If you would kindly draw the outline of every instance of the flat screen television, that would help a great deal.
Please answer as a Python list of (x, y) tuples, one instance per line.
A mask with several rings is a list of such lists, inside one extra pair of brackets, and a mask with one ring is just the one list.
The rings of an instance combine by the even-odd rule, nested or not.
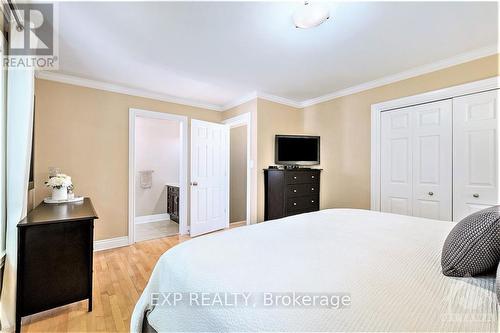
[(300, 165), (307, 166), (320, 164), (320, 136), (288, 135), (275, 135), (275, 163), (279, 165)]

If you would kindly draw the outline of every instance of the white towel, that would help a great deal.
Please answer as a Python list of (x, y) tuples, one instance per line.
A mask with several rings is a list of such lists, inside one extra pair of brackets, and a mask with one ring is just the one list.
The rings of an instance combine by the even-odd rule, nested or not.
[(151, 170), (144, 170), (139, 172), (140, 176), (140, 180), (141, 188), (146, 189), (148, 189), (152, 187), (152, 173), (155, 171)]

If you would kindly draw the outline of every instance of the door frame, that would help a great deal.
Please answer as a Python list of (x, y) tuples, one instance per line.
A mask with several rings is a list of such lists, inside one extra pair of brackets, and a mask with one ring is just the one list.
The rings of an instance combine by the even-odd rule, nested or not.
[(170, 120), (180, 122), (180, 133), (181, 141), (180, 154), (179, 183), (180, 187), (179, 200), (179, 234), (183, 235), (187, 234), (188, 216), (187, 212), (188, 202), (188, 186), (187, 182), (188, 166), (188, 117), (174, 114), (146, 110), (134, 108), (129, 108), (129, 162), (128, 215), (128, 243), (131, 244), (135, 243), (135, 187), (136, 183), (135, 178), (136, 171), (135, 162), (135, 131), (136, 117), (142, 117), (152, 119)]
[[(251, 155), (252, 147), (253, 134), (252, 133), (251, 116), (250, 112), (249, 112), (224, 120), (223, 123), (229, 126), (229, 131), (233, 128), (247, 125), (247, 132), (246, 157), (247, 161), (246, 182), (246, 225), (252, 224), (252, 215), (256, 216), (256, 212), (252, 214), (252, 202), (257, 198), (253, 198), (252, 195), (253, 182), (257, 181), (252, 176), (252, 171), (254, 162)], [(229, 178), (228, 185), (228, 195), (230, 198), (230, 178)], [(228, 155), (228, 159), (230, 164), (230, 149)], [(229, 134), (229, 144), (230, 142), (230, 132)], [(231, 172), (228, 172), (229, 177)], [(230, 168), (227, 170), (230, 171)]]
[(397, 99), (387, 101), (371, 105), (371, 205), (370, 209), (380, 211), (381, 203), (381, 113), (387, 111), (447, 99), (453, 98), (470, 94), (477, 93), (500, 88), (500, 75), (495, 77), (455, 86)]

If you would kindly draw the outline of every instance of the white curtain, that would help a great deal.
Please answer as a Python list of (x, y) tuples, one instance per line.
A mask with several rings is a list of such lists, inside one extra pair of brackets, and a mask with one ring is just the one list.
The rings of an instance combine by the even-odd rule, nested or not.
[(30, 156), (32, 139), (34, 95), (34, 71), (29, 69), (9, 69), (7, 83), (7, 193), (7, 207), (6, 254), (5, 268), (2, 293), (0, 299), (0, 318), (3, 330), (10, 330), (14, 328), (15, 324), (17, 244), (17, 223), (26, 216)]

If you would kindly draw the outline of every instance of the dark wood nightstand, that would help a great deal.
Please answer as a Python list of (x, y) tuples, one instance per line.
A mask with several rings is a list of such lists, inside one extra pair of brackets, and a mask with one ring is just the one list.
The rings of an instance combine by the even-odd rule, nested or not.
[(88, 310), (92, 312), (92, 278), (93, 256), (93, 236), (94, 220), (98, 218), (90, 198), (85, 198), (83, 202), (52, 204), (42, 203), (29, 213), (27, 217), (17, 225), (18, 229), (17, 297), (16, 304), (16, 332), (20, 332), (22, 317), (64, 305), (83, 300), (88, 299)]

